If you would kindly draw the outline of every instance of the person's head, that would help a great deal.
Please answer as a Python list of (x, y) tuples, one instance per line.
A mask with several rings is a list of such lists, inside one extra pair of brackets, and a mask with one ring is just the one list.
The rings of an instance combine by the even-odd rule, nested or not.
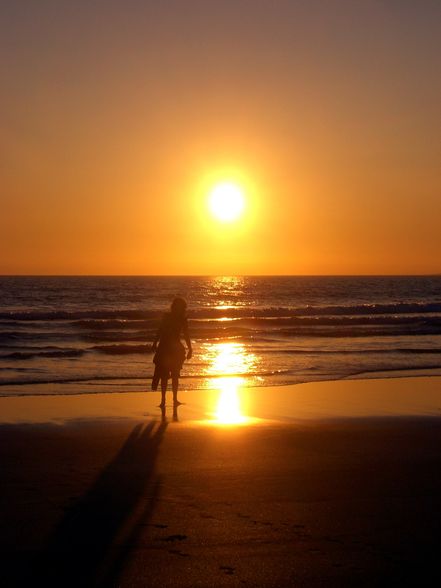
[(173, 301), (171, 305), (171, 313), (176, 316), (183, 317), (185, 316), (187, 305), (186, 301), (182, 298), (180, 297), (176, 297)]

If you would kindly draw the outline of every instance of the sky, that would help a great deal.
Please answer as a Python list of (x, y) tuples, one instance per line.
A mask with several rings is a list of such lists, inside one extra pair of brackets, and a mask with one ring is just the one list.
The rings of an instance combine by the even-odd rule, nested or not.
[[(437, 0), (152, 0), (52, 0), (2, 0), (0, 21), (1, 123), (0, 144), (0, 274), (210, 275), (263, 274), (410, 274), (441, 273), (441, 3)], [(206, 201), (213, 185), (224, 180), (239, 184), (247, 201), (243, 217), (234, 223), (221, 223), (211, 216)]]

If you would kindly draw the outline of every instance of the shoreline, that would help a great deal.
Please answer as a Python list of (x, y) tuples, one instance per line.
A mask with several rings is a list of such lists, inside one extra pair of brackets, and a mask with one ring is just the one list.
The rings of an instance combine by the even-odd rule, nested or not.
[[(252, 385), (243, 387), (253, 389), (287, 387), (309, 384), (354, 380), (398, 379), (412, 377), (436, 377), (441, 376), (441, 367), (425, 368), (416, 368), (412, 367), (407, 369), (392, 369), (368, 371), (363, 371), (334, 378), (302, 381), (295, 382), (262, 384), (255, 383)], [(151, 391), (147, 387), (143, 390), (129, 390), (125, 391), (117, 390), (113, 391), (81, 392), (58, 392), (12, 393), (0, 394), (0, 398), (46, 396), (80, 396), (92, 394), (98, 395), (103, 394), (143, 394)], [(108, 379), (63, 380), (47, 382), (25, 382), (18, 384), (4, 384), (4, 386), (16, 387), (17, 389), (21, 389), (25, 387), (45, 387), (54, 388), (58, 385), (64, 386), (69, 385), (74, 386), (78, 384), (91, 383), (99, 383)], [(187, 391), (183, 385), (187, 379), (199, 379), (201, 376), (182, 376), (180, 379), (180, 389), (190, 392), (201, 392), (215, 390), (216, 386), (210, 387), (192, 388)], [(149, 387), (152, 378), (130, 378), (130, 380), (137, 380), (146, 381)], [(225, 377), (231, 378), (244, 377), (240, 374), (232, 374)], [(213, 382), (225, 378), (220, 376), (211, 377)]]
[[(183, 403), (175, 413), (169, 404), (165, 415), (158, 407), (160, 392), (121, 392), (55, 395), (57, 394), (10, 396), (0, 397), (0, 423), (15, 424), (56, 422), (60, 424), (75, 419), (125, 419), (142, 421), (148, 418), (163, 420), (171, 418), (175, 422), (194, 424), (230, 425), (263, 424), (267, 422), (292, 422), (389, 416), (441, 416), (441, 380), (439, 375), (418, 374), (413, 376), (365, 378), (350, 378), (275, 386), (242, 387), (232, 378), (224, 380), (218, 389), (182, 390), (179, 397)], [(171, 403), (171, 392), (167, 392), (167, 402)]]

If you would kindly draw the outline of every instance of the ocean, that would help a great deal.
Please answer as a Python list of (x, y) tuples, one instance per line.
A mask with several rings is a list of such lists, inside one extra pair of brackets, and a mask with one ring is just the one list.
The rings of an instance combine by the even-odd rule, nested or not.
[(216, 388), (221, 379), (234, 378), (246, 386), (265, 386), (354, 377), (373, 377), (379, 372), (392, 377), (416, 370), (429, 374), (441, 367), (441, 276), (368, 277), (59, 277), (2, 276), (0, 280), (0, 396), (148, 391), (153, 370), (151, 345), (161, 317), (176, 294), (185, 297), (188, 303), (189, 326), (194, 348), (193, 358), (183, 366), (181, 389)]

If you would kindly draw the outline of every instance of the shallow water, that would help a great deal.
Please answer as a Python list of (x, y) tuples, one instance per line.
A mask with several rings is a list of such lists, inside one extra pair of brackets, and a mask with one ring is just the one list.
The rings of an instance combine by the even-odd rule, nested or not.
[(148, 390), (153, 365), (150, 347), (161, 316), (176, 294), (188, 299), (191, 334), (195, 352), (192, 360), (184, 366), (182, 386), (187, 389), (215, 387), (232, 378), (242, 386), (261, 386), (334, 379), (361, 374), (416, 369), (428, 372), (441, 366), (441, 276), (412, 277), (0, 277), (0, 395), (59, 394)]

